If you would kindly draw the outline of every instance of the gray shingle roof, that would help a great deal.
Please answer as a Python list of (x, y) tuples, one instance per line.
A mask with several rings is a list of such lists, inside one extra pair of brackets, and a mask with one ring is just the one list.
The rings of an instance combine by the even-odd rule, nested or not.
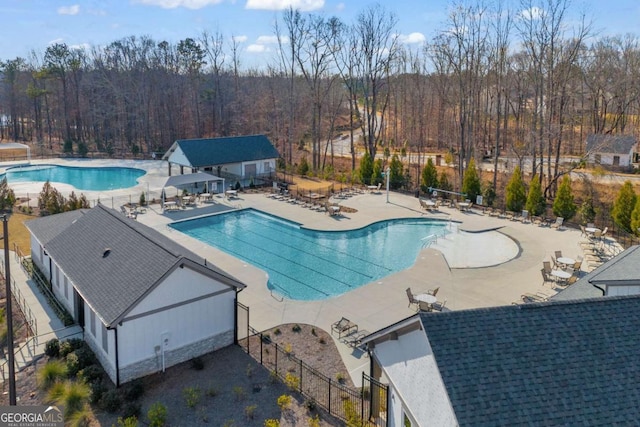
[(635, 145), (636, 141), (635, 137), (631, 135), (621, 135), (599, 134), (592, 134), (587, 137), (586, 145), (586, 149), (588, 153), (592, 152), (607, 153), (628, 154)]
[(440, 313), (425, 313), (420, 316), (460, 426), (535, 425), (624, 425), (638, 423), (640, 412), (640, 296), (629, 296), (562, 302), (552, 302)]
[(98, 205), (80, 215), (68, 213), (28, 221), (27, 226), (42, 243), (40, 236), (48, 236), (47, 226), (54, 223), (61, 227), (56, 236), (48, 239), (44, 246), (51, 257), (65, 272), (87, 304), (91, 306), (106, 325), (110, 326), (126, 313), (157, 284), (164, 275), (183, 264), (189, 265), (230, 286), (240, 288), (245, 287), (241, 282), (209, 263), (205, 267), (203, 259), (155, 230), (126, 217), (102, 205)]
[(89, 210), (86, 209), (80, 209), (57, 215), (52, 215), (25, 222), (26, 227), (35, 235), (43, 246), (45, 245), (63, 231), (74, 221), (83, 215)]
[(174, 144), (180, 147), (190, 163), (194, 167), (199, 167), (212, 166), (267, 159), (272, 159), (280, 157), (278, 152), (266, 136), (262, 135), (228, 137), (205, 139), (191, 139), (177, 140)]
[(619, 284), (640, 283), (640, 246), (635, 245), (627, 249), (592, 272), (589, 276), (589, 283), (613, 285)]

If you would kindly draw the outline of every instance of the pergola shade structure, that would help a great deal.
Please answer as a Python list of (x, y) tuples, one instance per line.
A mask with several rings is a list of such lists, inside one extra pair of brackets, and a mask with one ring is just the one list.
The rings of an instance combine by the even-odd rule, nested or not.
[(215, 183), (216, 190), (220, 181), (222, 183), (222, 187), (224, 190), (224, 178), (219, 177), (203, 172), (197, 172), (195, 173), (172, 176), (169, 177), (163, 186), (162, 193), (162, 201), (163, 207), (165, 202), (166, 194), (165, 188), (170, 187), (174, 187), (178, 189), (184, 189), (193, 187), (200, 183), (203, 184), (201, 192), (217, 192), (212, 190), (212, 183)]

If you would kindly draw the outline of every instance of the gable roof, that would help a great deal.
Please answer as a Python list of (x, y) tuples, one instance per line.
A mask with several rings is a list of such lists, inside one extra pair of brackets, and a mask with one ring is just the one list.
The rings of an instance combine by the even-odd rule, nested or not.
[(594, 284), (619, 285), (636, 284), (640, 284), (640, 246), (636, 245), (628, 248), (618, 255), (599, 267), (590, 274), (588, 279), (589, 283)]
[(634, 136), (630, 135), (621, 135), (599, 134), (592, 134), (587, 137), (586, 144), (586, 149), (587, 153), (605, 153), (628, 154), (636, 144), (636, 140)]
[[(95, 208), (83, 211), (79, 214), (74, 211), (27, 221), (26, 226), (42, 244), (56, 264), (65, 272), (87, 304), (92, 307), (105, 325), (110, 326), (116, 323), (127, 313), (170, 272), (183, 264), (234, 288), (246, 287), (241, 282), (157, 231), (102, 205), (98, 204)], [(45, 230), (54, 223), (59, 227), (58, 233), (53, 237)]]
[(269, 139), (264, 135), (252, 135), (248, 136), (227, 137), (203, 139), (185, 139), (175, 141), (170, 149), (162, 158), (170, 160), (171, 154), (179, 148), (187, 159), (191, 166), (195, 168), (209, 166), (215, 166), (243, 162), (278, 158), (280, 155)]
[(640, 419), (640, 406), (636, 404), (640, 398), (640, 338), (640, 296), (627, 296), (565, 302), (551, 302), (439, 313), (427, 313), (419, 315), (431, 346), (450, 399), (460, 425), (514, 425), (535, 423), (541, 425), (611, 425)]

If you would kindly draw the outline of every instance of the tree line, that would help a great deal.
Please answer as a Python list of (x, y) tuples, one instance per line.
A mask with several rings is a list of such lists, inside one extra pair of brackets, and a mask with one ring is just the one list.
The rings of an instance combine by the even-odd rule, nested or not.
[[(409, 174), (410, 161), (421, 171), (429, 153), (448, 153), (456, 167), (455, 186), (459, 188), (471, 161), (489, 160), (494, 163), (493, 189), (497, 187), (498, 155), (513, 156), (520, 167), (527, 158), (546, 198), (555, 196), (558, 180), (565, 174), (560, 159), (563, 154), (584, 155), (584, 139), (590, 133), (635, 133), (639, 125), (640, 47), (636, 36), (595, 37), (594, 25), (582, 14), (569, 16), (571, 0), (517, 0), (492, 2), (451, 2), (443, 27), (423, 29), (436, 35), (419, 46), (403, 43), (397, 27), (398, 17), (380, 5), (366, 6), (352, 22), (291, 9), (284, 12), (273, 29), (279, 46), (273, 60), (259, 68), (243, 68), (241, 41), (209, 30), (175, 43), (155, 40), (150, 36), (131, 36), (100, 47), (79, 50), (58, 42), (47, 47), (44, 53), (0, 61), (0, 139), (31, 142), (43, 153), (59, 150), (82, 155), (89, 151), (121, 156), (165, 151), (175, 139), (265, 133), (276, 145), (288, 166), (298, 162), (300, 148), (310, 155), (309, 169), (318, 173), (334, 167), (337, 139), (347, 145), (352, 171), (365, 153), (377, 168), (394, 167), (394, 175), (419, 186), (420, 177)], [(402, 161), (401, 172), (388, 160)], [(374, 163), (384, 152), (383, 167)]]

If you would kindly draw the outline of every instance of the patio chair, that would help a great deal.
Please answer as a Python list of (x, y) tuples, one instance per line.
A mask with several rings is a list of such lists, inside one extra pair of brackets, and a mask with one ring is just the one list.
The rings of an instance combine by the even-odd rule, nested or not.
[(424, 301), (418, 301), (418, 310), (422, 312), (429, 312), (433, 310), (433, 305), (432, 303), (428, 303)]
[(587, 237), (588, 235), (586, 231), (586, 229), (584, 225), (580, 225), (581, 233), (581, 237)]
[(414, 298), (414, 294), (412, 293), (411, 288), (407, 288), (406, 291), (408, 298), (409, 302), (408, 307), (412, 307), (411, 306), (413, 303), (417, 308), (419, 305), (419, 301)]
[(552, 262), (547, 261), (543, 261), (543, 270), (546, 274), (550, 275), (552, 270), (551, 263)]
[(557, 217), (555, 222), (551, 225), (551, 228), (556, 228), (557, 230), (561, 230), (562, 228), (563, 223), (564, 219), (563, 217)]
[(543, 286), (547, 283), (553, 283), (553, 279), (550, 276), (545, 270), (544, 268), (540, 270), (543, 278)]
[(333, 323), (331, 329), (332, 334), (337, 331), (339, 340), (343, 334), (346, 335), (357, 332), (359, 327), (354, 323), (348, 319), (343, 317), (338, 321)]
[(580, 271), (583, 259), (577, 259), (572, 268), (574, 272)]
[(359, 346), (363, 338), (371, 334), (366, 330), (362, 329), (350, 334), (345, 337), (345, 344), (346, 344), (354, 348)]
[(442, 312), (444, 308), (447, 301), (446, 299), (442, 302), (440, 302), (438, 301), (432, 304), (431, 303), (431, 307), (432, 311), (437, 311)]
[(439, 287), (434, 288), (436, 289), (429, 290), (428, 289), (427, 294), (431, 295), (436, 296), (439, 290)]
[(521, 213), (520, 221), (523, 223), (525, 223), (529, 221), (529, 212), (526, 210), (522, 210), (522, 215)]

